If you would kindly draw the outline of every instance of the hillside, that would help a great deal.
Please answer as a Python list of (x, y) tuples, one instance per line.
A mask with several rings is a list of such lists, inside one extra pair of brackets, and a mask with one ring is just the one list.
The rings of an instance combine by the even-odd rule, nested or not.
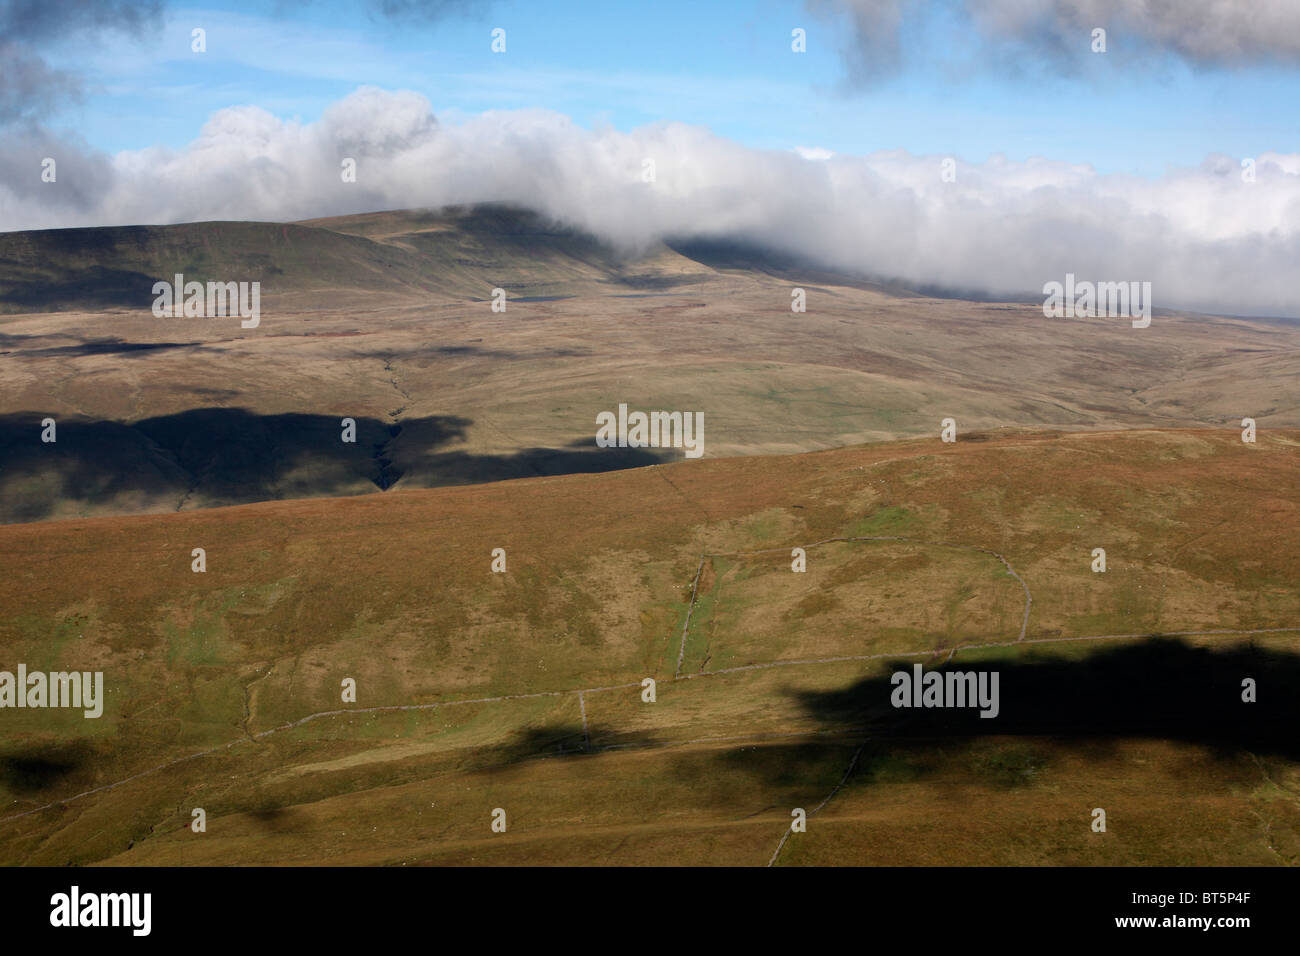
[[(1300, 861), (1300, 753), (1294, 736), (1300, 629), (1300, 431), (1269, 430), (1248, 446), (1232, 431), (1144, 431), (913, 440), (798, 455), (711, 459), (617, 472), (158, 515), (0, 526), (0, 645), (31, 670), (102, 669), (107, 703), (96, 721), (63, 711), (9, 710), (0, 768), (0, 860), (7, 863), (218, 864), (666, 863), (677, 864), (1273, 864)], [(912, 666), (997, 669), (1003, 679), (1000, 718), (891, 709), (889, 673)], [(795, 807), (810, 811), (808, 832), (783, 838)], [(1259, 682), (1258, 703), (1241, 703), (1242, 677)], [(1107, 833), (1090, 831), (1092, 807), (1108, 811)], [(807, 572), (791, 572), (793, 546), (807, 549)], [(357, 680), (356, 704), (340, 702), (342, 679)], [(207, 572), (191, 572), (192, 548), (206, 548)], [(207, 811), (206, 833), (189, 831), (194, 807)], [(493, 809), (508, 812), (507, 833), (490, 831)], [(1107, 550), (1107, 571), (1091, 571), (1095, 547)], [(656, 702), (641, 699), (643, 678), (657, 680)], [(505, 573), (490, 570), (494, 547), (507, 554)]]
[(711, 274), (711, 270), (659, 246), (632, 262), (580, 232), (551, 225), (535, 214), (515, 208), (489, 205), (438, 211), (383, 213), (290, 223), (215, 222), (0, 233), (0, 313), (57, 312), (148, 309), (153, 301), (152, 284), (183, 273), (187, 281), (257, 281), (263, 284), (264, 304), (278, 308), (301, 308), (309, 304), (413, 301), (422, 298), (488, 298), (491, 288), (506, 285), (521, 297), (567, 295), (594, 287), (661, 288)]
[[(1300, 427), (1300, 326), (1159, 312), (1148, 329), (1114, 318), (1049, 319), (1037, 305), (929, 298), (827, 274), (756, 250), (722, 243), (676, 243), (630, 257), (516, 209), (488, 208), (386, 212), (292, 224), (223, 223), (0, 234), (0, 299), (12, 313), (0, 316), (0, 523), (217, 507), (255, 501), (371, 493), (623, 468), (680, 459), (680, 450), (595, 447), (596, 416), (619, 406), (703, 413), (705, 457), (783, 454), (937, 434), (943, 418), (953, 417), (960, 432), (1175, 427), (1233, 430), (1248, 416), (1262, 428)], [(155, 318), (150, 282), (179, 272), (189, 277), (264, 281), (261, 322), (249, 330), (232, 318)], [(56, 444), (39, 440), (46, 417), (59, 423)], [(340, 441), (345, 417), (356, 422), (356, 443)], [(807, 312), (790, 311), (794, 289), (805, 291)], [(506, 292), (506, 312), (491, 310), (495, 287)]]

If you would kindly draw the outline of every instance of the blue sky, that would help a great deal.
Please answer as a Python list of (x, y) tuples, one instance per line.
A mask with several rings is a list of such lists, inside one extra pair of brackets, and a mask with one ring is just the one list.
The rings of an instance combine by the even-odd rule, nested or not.
[[(317, 120), (323, 109), (364, 84), (421, 92), (444, 121), (488, 110), (542, 107), (566, 114), (585, 128), (609, 124), (622, 131), (664, 119), (698, 124), (755, 149), (819, 147), (851, 155), (898, 148), (979, 162), (996, 153), (1018, 161), (1035, 156), (1093, 165), (1098, 171), (1158, 176), (1171, 167), (1197, 165), (1211, 152), (1242, 156), (1300, 150), (1300, 88), (1293, 69), (1193, 67), (1173, 58), (1084, 57), (1064, 70), (1049, 62), (990, 62), (961, 17), (946, 9), (904, 30), (904, 68), (869, 87), (849, 87), (843, 53), (851, 35), (845, 18), (813, 15), (800, 1), (660, 0), (656, 3), (508, 2), (430, 23), (389, 21), (354, 2), (272, 2), (169, 8), (163, 28), (135, 39), (108, 34), (46, 48), (51, 65), (79, 71), (87, 85), (85, 100), (44, 119), (50, 126), (77, 129), (90, 145), (110, 152), (161, 145), (179, 148), (191, 141), (214, 110), (252, 103), (286, 119)], [(208, 51), (200, 56), (190, 51), (190, 30), (206, 28)], [(808, 53), (790, 52), (790, 30), (807, 30)], [(490, 30), (507, 29), (507, 53), (490, 52)]]

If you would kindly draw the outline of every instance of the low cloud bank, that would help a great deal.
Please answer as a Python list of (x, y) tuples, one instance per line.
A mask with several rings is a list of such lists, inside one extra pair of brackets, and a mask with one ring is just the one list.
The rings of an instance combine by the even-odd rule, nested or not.
[[(0, 146), (0, 228), (6, 230), (227, 219), (290, 220), (384, 209), (495, 201), (519, 203), (632, 252), (665, 238), (733, 239), (761, 245), (835, 269), (922, 286), (989, 295), (1031, 295), (1068, 272), (1087, 280), (1152, 282), (1156, 308), (1300, 316), (1300, 154), (1263, 153), (1246, 176), (1239, 158), (1216, 156), (1158, 179), (1098, 174), (1089, 167), (1045, 160), (1013, 162), (996, 156), (978, 165), (892, 150), (851, 157), (809, 147), (786, 152), (752, 150), (698, 127), (666, 122), (632, 130), (582, 129), (559, 113), (537, 110), (486, 113), (454, 125), (439, 124), (426, 97), (365, 87), (333, 105), (316, 123), (286, 122), (255, 106), (217, 111), (189, 147), (102, 154), (40, 129), (13, 129)], [(56, 160), (57, 181), (42, 182), (42, 159)], [(356, 163), (356, 182), (345, 182), (343, 162)]]

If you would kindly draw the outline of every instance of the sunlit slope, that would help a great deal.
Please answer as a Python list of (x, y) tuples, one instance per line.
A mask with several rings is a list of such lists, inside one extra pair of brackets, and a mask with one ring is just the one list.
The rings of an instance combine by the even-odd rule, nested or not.
[[(799, 455), (706, 460), (643, 469), (337, 499), (270, 503), (171, 515), (0, 527), (0, 638), (5, 668), (103, 670), (108, 700), (98, 721), (63, 711), (2, 709), (1, 816), (39, 811), (0, 823), (0, 859), (8, 863), (768, 862), (794, 807), (815, 808), (858, 759), (842, 790), (780, 862), (955, 862), (914, 839), (924, 821), (950, 841), (977, 829), (960, 862), (1275, 862), (1295, 852), (1296, 753), (1266, 727), (1287, 726), (1299, 641), (1299, 606), (1300, 434), (1267, 429), (1249, 446), (1233, 430), (972, 436), (951, 446), (925, 439)], [(886, 684), (891, 661), (938, 666), (1001, 667), (1006, 719), (940, 727), (894, 726)], [(1242, 673), (1261, 680), (1260, 727), (1238, 725), (1232, 715)], [(1106, 799), (1128, 825), (1089, 843), (1087, 811)], [(191, 808), (207, 810), (208, 832), (188, 831)], [(511, 815), (506, 835), (488, 829), (494, 807)], [(807, 572), (790, 570), (793, 547), (806, 548)], [(357, 680), (357, 703), (340, 701), (343, 679)], [(656, 703), (641, 700), (643, 678), (658, 680)], [(505, 549), (507, 571), (492, 573), (492, 549)], [(196, 547), (205, 548), (207, 572), (190, 571)], [(1107, 572), (1091, 571), (1097, 547), (1106, 549)], [(109, 788), (44, 810), (43, 806), (100, 786)], [(1029, 834), (1012, 840), (1013, 819), (1028, 820)], [(1023, 643), (1019, 641), (1027, 590), (1033, 595)], [(1269, 631), (1170, 637), (1182, 631)]]

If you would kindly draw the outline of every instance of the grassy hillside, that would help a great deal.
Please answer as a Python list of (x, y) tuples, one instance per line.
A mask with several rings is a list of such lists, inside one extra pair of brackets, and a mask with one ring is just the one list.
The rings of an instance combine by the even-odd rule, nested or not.
[[(625, 471), (146, 516), (0, 526), (0, 668), (103, 670), (108, 702), (98, 721), (61, 711), (7, 710), (0, 770), (0, 861), (14, 863), (768, 863), (796, 807), (812, 811), (839, 790), (781, 850), (778, 863), (1279, 863), (1300, 859), (1300, 751), (1294, 739), (1300, 644), (1300, 628), (1300, 433), (1270, 430), (1248, 446), (1232, 431), (1155, 431), (929, 439), (787, 456), (710, 459)], [(970, 712), (901, 712), (888, 706), (890, 672), (914, 664), (1000, 670), (1003, 715), (983, 721)], [(1259, 703), (1240, 703), (1241, 678), (1259, 681)], [(792, 573), (790, 548), (807, 548), (808, 571)], [(1090, 811), (1107, 809), (1109, 832), (1092, 834)], [(207, 810), (207, 833), (187, 829), (194, 806)], [(206, 548), (207, 572), (190, 571), (192, 548)], [(340, 682), (356, 679), (357, 703), (341, 702)], [(507, 810), (508, 832), (491, 832), (490, 813)], [(506, 573), (491, 573), (492, 549), (506, 549)], [(1107, 549), (1108, 571), (1090, 571), (1095, 547)], [(657, 702), (641, 701), (643, 678), (657, 679)]]

